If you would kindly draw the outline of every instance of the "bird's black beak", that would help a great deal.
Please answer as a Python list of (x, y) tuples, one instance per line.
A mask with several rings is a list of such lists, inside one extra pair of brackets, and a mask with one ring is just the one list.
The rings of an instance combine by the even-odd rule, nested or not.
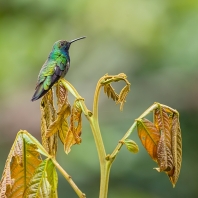
[(79, 40), (86, 38), (85, 36), (81, 37), (80, 37), (70, 41), (69, 42), (71, 46), (71, 42), (72, 43)]

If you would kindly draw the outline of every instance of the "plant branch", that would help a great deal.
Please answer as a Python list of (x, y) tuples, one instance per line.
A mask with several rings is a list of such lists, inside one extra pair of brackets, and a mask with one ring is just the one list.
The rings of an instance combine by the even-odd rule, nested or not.
[(86, 195), (83, 193), (81, 191), (76, 185), (69, 174), (61, 167), (54, 157), (51, 157), (51, 159), (56, 167), (61, 173), (65, 178), (74, 190), (79, 197), (80, 198), (86, 198)]
[(152, 105), (138, 117), (126, 133), (119, 142), (118, 144), (112, 153), (113, 154), (111, 154), (107, 156), (107, 160), (111, 161), (109, 162), (111, 163), (113, 162), (116, 156), (122, 147), (125, 139), (127, 139), (131, 134), (136, 127), (137, 123), (137, 120), (140, 119), (144, 118), (146, 116), (158, 107), (158, 103), (155, 103)]
[[(107, 156), (106, 155), (105, 147), (104, 146), (103, 141), (100, 130), (98, 118), (98, 110), (99, 96), (102, 85), (103, 86), (112, 82), (117, 82), (121, 80), (125, 81), (126, 85), (130, 85), (125, 74), (121, 73), (122, 74), (114, 75), (107, 75), (107, 74), (101, 78), (99, 80), (97, 84), (94, 96), (93, 107), (93, 114), (88, 110), (84, 102), (84, 99), (80, 96), (76, 90), (69, 82), (64, 79), (61, 79), (62, 84), (64, 85), (67, 90), (68, 90), (78, 99), (81, 106), (83, 112), (89, 121), (93, 134), (97, 149), (99, 158), (100, 166), (100, 176), (101, 174), (100, 183), (100, 193), (99, 197), (102, 198), (107, 198), (110, 169), (113, 161), (109, 161)], [(117, 150), (121, 149), (121, 145), (118, 145)]]

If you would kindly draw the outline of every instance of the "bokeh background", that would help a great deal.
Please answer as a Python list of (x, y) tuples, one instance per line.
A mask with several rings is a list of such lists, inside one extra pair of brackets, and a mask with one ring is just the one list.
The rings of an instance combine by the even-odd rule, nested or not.
[[(198, 197), (198, 146), (197, 142), (198, 136), (198, 27), (198, 1), (194, 0), (189, 1), (181, 0), (172, 1), (168, 0), (102, 0), (98, 1), (80, 0), (63, 0), (55, 1), (51, 0), (35, 1), (15, 0), (11, 1), (1, 0), (0, 5), (0, 148), (0, 173), (2, 173), (6, 159), (17, 132), (21, 129), (26, 129), (34, 136), (40, 140), (40, 118), (39, 101), (34, 102), (30, 101), (34, 91), (38, 73), (49, 53), (54, 42), (61, 39), (69, 40), (85, 35), (87, 38), (72, 45), (70, 51), (71, 67), (66, 77), (68, 81), (72, 83), (82, 96), (90, 110), (92, 109), (93, 94), (97, 82), (100, 77), (107, 73), (111, 74), (126, 73), (132, 85), (123, 112), (118, 111), (120, 107), (116, 105), (102, 93), (100, 100), (100, 119), (101, 129), (107, 153), (111, 153), (119, 140), (139, 115), (156, 101), (176, 109), (180, 112), (180, 118), (183, 141), (183, 160), (181, 172), (176, 188), (173, 189), (166, 175), (152, 169), (157, 166), (150, 158), (141, 144), (136, 131), (130, 137), (139, 144), (140, 150), (138, 154), (134, 155), (130, 153), (123, 147), (113, 165), (110, 177), (109, 198), (127, 198), (131, 197), (142, 198), (163, 198), (168, 197), (193, 198)], [(83, 116), (83, 143), (79, 146), (74, 146), (68, 156), (64, 154), (62, 146), (59, 146), (58, 159), (60, 163), (72, 177), (81, 190), (89, 197), (93, 198), (98, 197), (99, 187), (99, 168), (97, 152), (88, 121)], [(59, 197), (77, 197), (67, 182), (59, 174)], [(113, 84), (118, 90), (124, 85)], [(74, 99), (70, 95), (70, 102)]]

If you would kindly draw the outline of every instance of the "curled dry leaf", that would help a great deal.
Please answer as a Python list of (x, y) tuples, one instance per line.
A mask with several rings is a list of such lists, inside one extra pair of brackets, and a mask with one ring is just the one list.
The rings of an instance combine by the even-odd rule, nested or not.
[(53, 94), (51, 88), (43, 97), (41, 101), (40, 110), (41, 108), (41, 130), (42, 144), (49, 154), (54, 156), (56, 154), (57, 148), (57, 134), (55, 133), (51, 136), (50, 137), (46, 137), (46, 134), (49, 127), (54, 121), (56, 117), (56, 111), (53, 104)]
[(115, 91), (113, 87), (109, 84), (105, 84), (104, 87), (104, 93), (106, 93), (108, 97), (110, 97), (115, 101), (117, 101), (119, 97), (117, 93)]
[(68, 126), (68, 122), (67, 120), (71, 113), (71, 107), (68, 100), (68, 93), (67, 89), (63, 86), (61, 81), (57, 81), (59, 82), (56, 85), (56, 92), (57, 98), (58, 112), (56, 118), (56, 120), (52, 123), (51, 124), (48, 129), (47, 132), (46, 136), (49, 137), (58, 132), (59, 137), (62, 143), (64, 144), (66, 136), (66, 135), (68, 132), (69, 127)]
[(171, 127), (172, 137), (172, 153), (173, 157), (174, 171), (172, 175), (169, 175), (169, 177), (174, 187), (178, 179), (180, 173), (182, 158), (182, 143), (181, 132), (179, 120), (179, 116), (178, 114), (174, 114), (173, 116), (172, 129)]
[(70, 116), (71, 112), (71, 106), (68, 104), (63, 104), (60, 110), (57, 114), (57, 118), (56, 119), (49, 127), (47, 131), (46, 137), (49, 137), (58, 132), (60, 140), (61, 140), (64, 145), (64, 143), (66, 135), (68, 132), (68, 125), (67, 118)]
[(81, 119), (82, 110), (79, 104), (78, 100), (75, 100), (74, 104), (72, 108), (71, 114), (70, 123), (69, 129), (64, 142), (64, 148), (67, 155), (70, 152), (71, 148), (72, 145), (76, 144), (80, 144), (81, 142), (81, 137), (80, 139), (82, 128), (82, 117)]
[(165, 172), (168, 176), (173, 186), (174, 187), (178, 179), (181, 167), (182, 155), (182, 148), (181, 131), (179, 121), (179, 116), (178, 112), (172, 109), (162, 105), (158, 103), (158, 107), (154, 111), (154, 123), (151, 122), (145, 119), (141, 119), (137, 120), (137, 124), (138, 134), (143, 145), (145, 147), (152, 159), (158, 163), (159, 168), (155, 169), (160, 172)]
[(129, 93), (130, 89), (130, 84), (127, 84), (121, 91), (119, 95), (119, 97), (117, 103), (120, 103), (120, 110), (123, 110), (124, 103), (126, 102), (126, 98), (128, 93)]
[(164, 109), (159, 106), (154, 112), (155, 122), (155, 124), (160, 132), (160, 140), (157, 147), (157, 154), (158, 164), (161, 172), (162, 171), (168, 171), (168, 172), (173, 170), (173, 158), (171, 150), (171, 131), (170, 120), (168, 115)]
[(57, 100), (58, 110), (59, 112), (63, 104), (68, 103), (69, 103), (68, 98), (68, 92), (67, 90), (63, 85), (61, 81), (58, 81), (57, 85), (56, 83), (56, 92)]

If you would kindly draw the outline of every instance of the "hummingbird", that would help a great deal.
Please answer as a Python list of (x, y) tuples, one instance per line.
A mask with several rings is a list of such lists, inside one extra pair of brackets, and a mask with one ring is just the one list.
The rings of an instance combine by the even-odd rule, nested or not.
[(79, 40), (86, 38), (87, 37), (84, 36), (70, 41), (63, 40), (60, 40), (55, 42), (49, 55), (47, 59), (43, 65), (39, 73), (37, 82), (35, 92), (31, 100), (32, 101), (34, 101), (40, 98), (48, 92), (51, 88), (60, 78), (64, 78), (64, 77), (68, 71), (70, 66), (70, 61), (69, 50), (72, 43)]

